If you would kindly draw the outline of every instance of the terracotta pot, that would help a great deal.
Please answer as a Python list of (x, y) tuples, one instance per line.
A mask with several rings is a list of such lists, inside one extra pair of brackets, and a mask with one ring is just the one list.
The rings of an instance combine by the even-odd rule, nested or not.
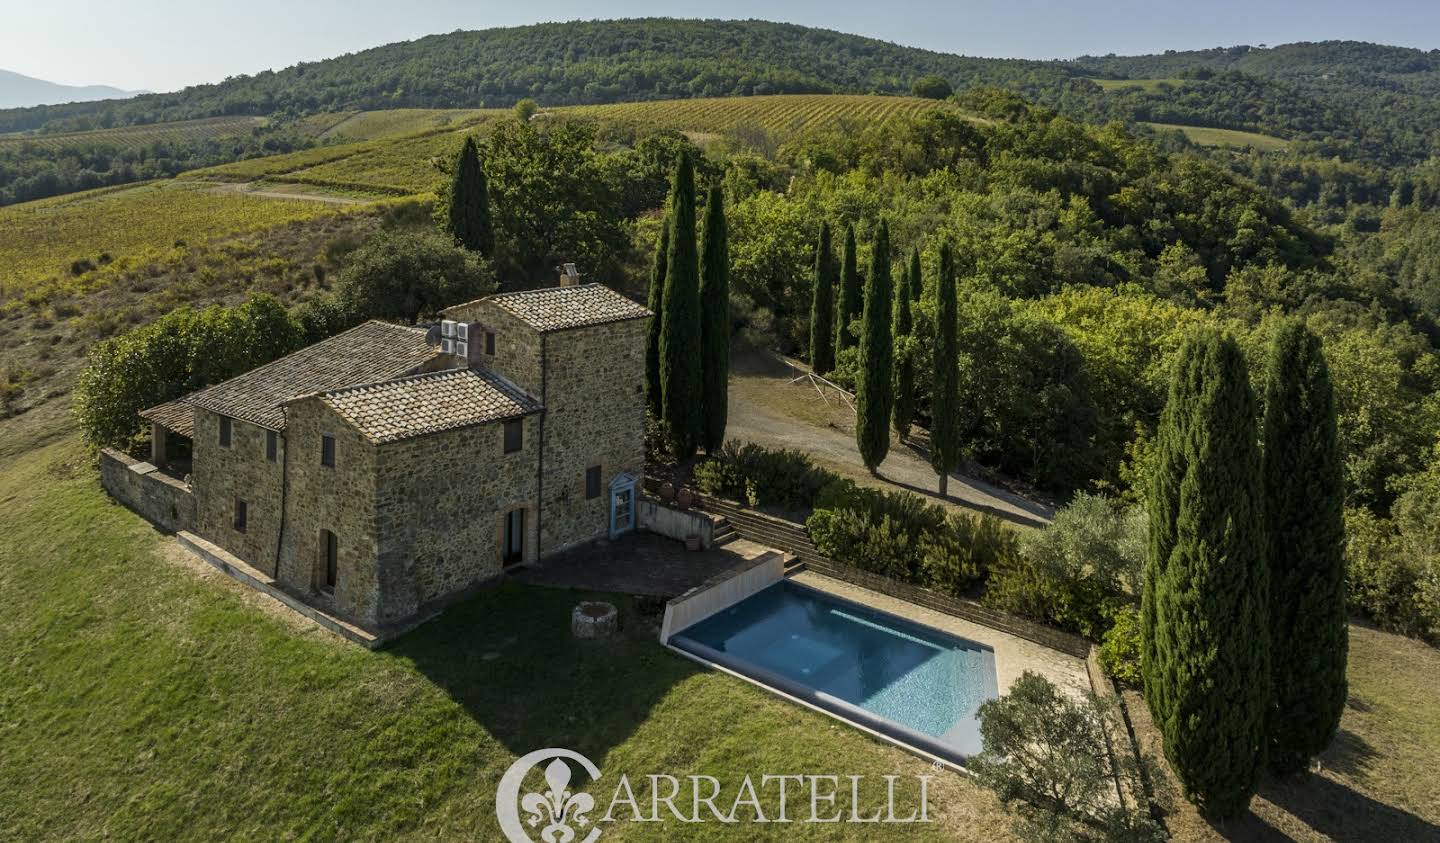
[(688, 488), (681, 488), (676, 495), (676, 503), (683, 509), (689, 508), (694, 501), (694, 493)]
[(660, 485), (659, 494), (662, 501), (669, 501), (674, 499), (675, 495), (675, 488), (672, 483), (667, 482)]

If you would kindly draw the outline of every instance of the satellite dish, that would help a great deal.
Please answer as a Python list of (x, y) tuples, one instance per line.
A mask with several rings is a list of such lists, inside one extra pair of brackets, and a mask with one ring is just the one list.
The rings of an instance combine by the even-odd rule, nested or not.
[(441, 326), (437, 323), (429, 326), (425, 339), (428, 346), (436, 346), (440, 344), (441, 340)]

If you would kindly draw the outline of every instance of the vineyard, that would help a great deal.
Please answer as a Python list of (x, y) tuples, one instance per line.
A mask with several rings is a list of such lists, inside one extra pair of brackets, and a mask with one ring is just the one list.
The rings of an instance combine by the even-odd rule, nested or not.
[(319, 136), (324, 140), (362, 141), (379, 140), (462, 127), (507, 111), (502, 109), (425, 109), (413, 108), (355, 112), (326, 128)]
[(312, 201), (255, 197), (233, 192), (218, 192), (210, 186), (162, 183), (74, 194), (0, 209), (0, 227), (7, 235), (0, 239), (0, 308), (9, 305), (18, 296), (33, 296), (47, 287), (46, 280), (63, 284), (72, 277), (84, 274), (87, 261), (90, 267), (137, 265), (181, 243), (239, 233), (338, 211), (332, 206)]
[[(188, 173), (177, 181), (94, 191), (0, 208), (0, 228), (10, 234), (0, 244), (0, 299), (39, 295), (52, 284), (70, 284), (72, 262), (133, 261), (173, 247), (176, 242), (226, 235), (338, 211), (319, 202), (247, 195), (243, 192), (219, 191), (210, 182), (262, 182), (313, 186), (378, 197), (429, 193), (444, 179), (436, 163), (456, 150), (465, 133), (479, 133), (508, 110), (453, 111), (410, 109), (393, 112), (361, 112), (307, 117), (307, 130), (343, 139), (351, 131), (373, 134), (416, 130), (404, 136), (325, 145), (293, 153), (241, 161)], [(670, 128), (713, 137), (757, 129), (778, 141), (841, 122), (867, 123), (949, 105), (905, 96), (800, 95), (687, 100), (554, 109), (535, 118), (572, 117), (640, 131)], [(221, 126), (252, 126), (258, 118), (224, 118), (82, 134), (87, 136), (158, 137), (167, 132), (222, 131)]]
[(264, 117), (234, 116), (106, 129), (81, 132), (32, 135), (22, 134), (0, 135), (0, 150), (29, 147), (51, 150), (77, 145), (107, 144), (119, 149), (137, 149), (159, 142), (190, 142), (248, 134), (253, 130), (268, 123)]
[(1286, 140), (1268, 135), (1236, 130), (1157, 123), (1142, 124), (1158, 130), (1173, 130), (1182, 132), (1193, 143), (1203, 146), (1217, 146), (1252, 147), (1261, 152), (1266, 152), (1286, 149), (1289, 145)]
[(775, 95), (763, 96), (640, 102), (555, 109), (559, 113), (595, 119), (606, 123), (643, 129), (671, 128), (700, 133), (721, 134), (744, 128), (757, 128), (782, 139), (804, 131), (811, 131), (840, 122), (877, 122), (890, 117), (912, 115), (937, 108), (955, 109), (953, 103), (910, 97), (855, 95)]
[[(510, 112), (496, 109), (455, 112), (409, 109), (396, 112), (361, 112), (326, 131), (342, 138), (353, 121), (370, 120), (364, 131), (384, 131), (380, 126), (419, 126), (451, 114), (451, 124), (407, 136), (321, 147), (294, 153), (250, 160), (194, 171), (187, 178), (234, 181), (263, 180), (385, 195), (404, 195), (432, 191), (443, 177), (433, 163), (454, 153), (465, 133), (483, 133), (487, 125)], [(594, 122), (635, 133), (669, 128), (711, 138), (737, 133), (761, 132), (775, 144), (798, 135), (842, 123), (868, 123), (954, 105), (921, 98), (849, 95), (784, 95), (650, 102), (557, 108), (544, 111), (534, 119), (572, 118)]]

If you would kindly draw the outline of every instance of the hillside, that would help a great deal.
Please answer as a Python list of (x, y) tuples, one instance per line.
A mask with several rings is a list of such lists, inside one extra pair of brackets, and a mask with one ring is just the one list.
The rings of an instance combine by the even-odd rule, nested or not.
[(0, 108), (18, 108), (49, 104), (57, 104), (127, 98), (143, 92), (128, 91), (110, 86), (100, 85), (73, 86), (56, 83), (0, 69)]
[[(1241, 47), (1134, 57), (1087, 57), (1071, 62), (975, 58), (920, 49), (828, 30), (762, 21), (637, 19), (559, 23), (434, 35), (270, 72), (119, 102), (54, 106), (0, 112), (0, 132), (42, 129), (53, 131), (168, 121), (227, 115), (295, 115), (376, 109), (505, 107), (526, 96), (549, 106), (682, 98), (785, 93), (901, 93), (919, 77), (938, 73), (958, 88), (998, 85), (1073, 117), (1175, 123), (1338, 142), (1356, 154), (1420, 161), (1435, 151), (1440, 122), (1440, 57), (1422, 51), (1349, 42), (1290, 45), (1264, 50)], [(1185, 76), (1185, 85), (1152, 84)], [(1145, 80), (1145, 85), (1115, 85), (1123, 79)]]

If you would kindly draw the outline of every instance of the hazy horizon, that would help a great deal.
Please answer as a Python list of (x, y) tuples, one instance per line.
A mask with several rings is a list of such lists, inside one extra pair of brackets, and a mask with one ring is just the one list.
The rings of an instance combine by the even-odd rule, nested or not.
[(1159, 53), (1245, 44), (1271, 46), (1299, 41), (1356, 40), (1429, 50), (1440, 46), (1440, 4), (1398, 0), (1381, 0), (1364, 8), (1323, 0), (1296, 11), (1271, 9), (1238, 0), (1217, 0), (1204, 6), (1163, 0), (1059, 8), (1038, 2), (985, 0), (960, 5), (929, 0), (908, 3), (903, 13), (870, 4), (829, 4), (811, 0), (771, 4), (740, 0), (726, 4), (621, 0), (600, 3), (540, 2), (521, 9), (490, 3), (467, 4), (454, 0), (419, 0), (402, 6), (378, 0), (329, 1), (301, 4), (257, 0), (243, 8), (184, 4), (171, 0), (140, 0), (121, 6), (64, 0), (41, 4), (0, 0), (0, 13), (9, 24), (0, 34), (0, 68), (62, 85), (105, 85), (128, 90), (172, 91), (190, 85), (222, 81), (227, 76), (258, 73), (433, 34), (557, 21), (647, 17), (761, 19), (827, 28), (937, 51), (995, 58), (1062, 59), (1085, 55)]

